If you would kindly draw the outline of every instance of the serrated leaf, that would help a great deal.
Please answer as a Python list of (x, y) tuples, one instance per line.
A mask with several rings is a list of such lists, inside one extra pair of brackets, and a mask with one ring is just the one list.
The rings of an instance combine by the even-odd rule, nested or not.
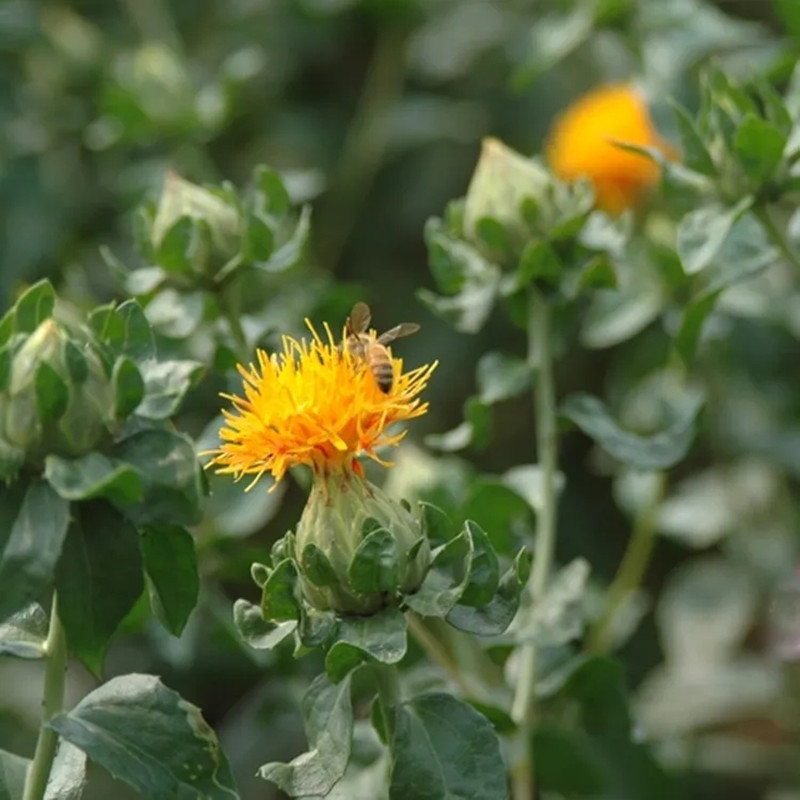
[(15, 324), (15, 331), (19, 333), (31, 333), (45, 320), (53, 316), (56, 297), (53, 287), (49, 280), (45, 279), (32, 285), (20, 296), (13, 307)]
[(663, 430), (648, 436), (643, 436), (621, 429), (602, 401), (589, 395), (580, 394), (571, 396), (562, 406), (561, 414), (573, 422), (611, 455), (626, 464), (642, 469), (665, 469), (674, 465), (686, 455), (694, 438), (696, 417), (703, 403), (702, 397), (695, 394), (688, 395), (680, 408), (676, 409), (673, 421)]
[(746, 196), (733, 207), (725, 207), (716, 203), (698, 208), (690, 212), (679, 221), (677, 235), (677, 250), (685, 271), (690, 275), (698, 273), (707, 267), (716, 257), (735, 222), (753, 205), (752, 196)]
[(56, 571), (56, 583), (59, 599), (59, 614), (65, 629), (70, 650), (94, 675), (99, 675), (106, 649), (119, 624), (136, 602), (143, 590), (142, 563), (138, 532), (116, 509), (102, 501), (81, 503), (79, 512), (69, 528)]
[(740, 164), (753, 182), (759, 185), (770, 177), (781, 160), (788, 137), (774, 124), (752, 114), (748, 114), (739, 127), (734, 142), (734, 148)]
[(11, 616), (4, 622), (0, 623), (0, 655), (10, 655), (18, 658), (31, 659), (43, 658), (43, 647), (48, 631), (48, 619), (47, 615), (38, 603), (32, 603)]
[(203, 718), (199, 709), (162, 684), (157, 677), (135, 673), (113, 678), (86, 696), (69, 712), (57, 715), (50, 724), (62, 737), (87, 753), (90, 759), (152, 800), (172, 800), (176, 797), (203, 797), (212, 800), (237, 800), (238, 795), (230, 769), (213, 731)]
[(139, 364), (144, 381), (145, 389), (144, 397), (137, 409), (137, 415), (151, 419), (166, 419), (174, 415), (181, 405), (186, 394), (198, 380), (204, 368), (200, 362), (185, 360), (162, 361), (148, 360)]
[(180, 636), (191, 612), (197, 603), (199, 588), (199, 577), (193, 536), (184, 528), (174, 525), (145, 527), (141, 532), (141, 548), (150, 591), (151, 605), (162, 624), (175, 636)]
[(269, 763), (262, 766), (258, 773), (261, 777), (271, 781), (292, 798), (312, 795), (326, 796), (344, 774), (350, 757), (353, 728), (353, 712), (350, 694), (350, 681), (349, 676), (337, 684), (332, 684), (323, 673), (315, 679), (303, 700), (303, 712), (309, 751), (299, 756), (289, 763)]
[(523, 549), (518, 555), (513, 564), (500, 579), (496, 592), (488, 602), (478, 607), (458, 604), (446, 616), (448, 623), (461, 630), (479, 636), (495, 636), (504, 632), (512, 622), (519, 607), (521, 593), (527, 581), (530, 565), (530, 555)]
[(375, 661), (385, 664), (394, 664), (399, 662), (405, 654), (407, 647), (406, 622), (402, 613), (395, 608), (387, 608), (380, 612), (366, 617), (346, 617), (341, 619), (334, 640), (325, 657), (325, 669), (332, 682), (339, 682), (361, 663)]
[(234, 624), (241, 637), (247, 644), (255, 649), (272, 649), (293, 633), (297, 627), (297, 622), (293, 620), (277, 623), (270, 622), (264, 619), (260, 607), (243, 599), (237, 599), (234, 604), (233, 612)]
[(459, 599), (459, 604), (476, 607), (487, 604), (494, 595), (497, 589), (499, 580), (499, 566), (497, 556), (486, 533), (473, 521), (467, 520), (464, 525), (465, 534), (472, 542), (471, 554), (468, 565), (469, 578)]
[(391, 745), (392, 761), (389, 800), (455, 800), (505, 800), (508, 796), (507, 775), (497, 736), (488, 721), (472, 707), (448, 694), (431, 693), (420, 695), (397, 708), (394, 736)]
[(37, 411), (37, 415), (40, 421), (57, 420), (65, 414), (69, 401), (69, 389), (55, 369), (45, 362), (41, 362), (36, 369), (35, 382), (35, 391)]
[(399, 584), (399, 570), (397, 541), (391, 532), (383, 528), (378, 528), (365, 536), (359, 544), (348, 569), (348, 580), (353, 590), (364, 595), (385, 593), (393, 594), (397, 591)]
[[(25, 607), (52, 584), (56, 565), (66, 535), (69, 518), (69, 503), (58, 495), (47, 483), (36, 481), (29, 486), (21, 499), (19, 489), (5, 489), (2, 493), (4, 517), (7, 513), (10, 526), (0, 560), (0, 584), (3, 590), (0, 594), (0, 621), (6, 620), (9, 616)], [(5, 529), (0, 535), (0, 543), (6, 533)]]
[(144, 430), (129, 437), (117, 444), (112, 454), (114, 461), (127, 462), (137, 470), (142, 480), (143, 494), (141, 502), (124, 506), (125, 514), (139, 525), (160, 524), (191, 525), (198, 523), (200, 516), (200, 504), (203, 484), (193, 444), (186, 436), (169, 430)]
[(75, 459), (68, 459), (54, 455), (46, 456), (44, 478), (61, 497), (70, 500), (85, 500), (104, 497), (115, 502), (126, 503), (133, 503), (140, 499), (142, 492), (142, 482), (139, 472), (129, 464), (110, 459), (97, 452), (93, 452)]
[(141, 306), (134, 300), (129, 300), (117, 307), (110, 305), (102, 306), (92, 311), (88, 318), (89, 326), (101, 342), (107, 346), (114, 355), (127, 355), (137, 362), (155, 357), (155, 344), (152, 331)]
[(478, 389), (478, 396), (481, 402), (488, 405), (519, 396), (531, 387), (532, 371), (527, 362), (522, 358), (498, 352), (490, 352), (483, 355), (479, 360), (476, 371), (476, 377)]
[(452, 523), (450, 519), (444, 511), (431, 503), (427, 502), (420, 502), (421, 520), (422, 528), (425, 536), (429, 541), (432, 547), (444, 544), (454, 538), (454, 531)]

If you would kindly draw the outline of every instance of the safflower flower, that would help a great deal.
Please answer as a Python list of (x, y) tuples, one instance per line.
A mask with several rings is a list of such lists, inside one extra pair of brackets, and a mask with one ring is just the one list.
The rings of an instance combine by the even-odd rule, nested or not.
[(674, 148), (660, 136), (652, 121), (644, 97), (630, 84), (614, 84), (597, 88), (577, 100), (557, 118), (548, 136), (545, 147), (545, 156), (553, 172), (564, 180), (571, 181), (582, 177), (590, 180), (594, 188), (597, 207), (613, 215), (638, 204), (646, 193), (656, 185), (660, 178), (660, 166), (649, 158), (618, 147), (615, 142), (655, 148), (668, 157), (674, 157)]
[[(220, 432), (221, 443), (207, 466), (239, 478), (253, 476), (249, 489), (267, 472), (278, 483), (289, 468), (304, 464), (313, 471), (312, 489), (293, 538), (293, 556), (300, 569), (300, 587), (305, 600), (318, 609), (369, 615), (392, 601), (392, 593), (412, 591), (420, 585), (430, 561), (430, 548), (419, 521), (408, 510), (366, 479), (358, 457), (362, 454), (386, 466), (392, 466), (377, 454), (378, 447), (398, 445), (407, 431), (389, 431), (392, 425), (424, 415), (429, 407), (419, 399), (437, 363), (404, 372), (402, 359), (391, 357), (394, 383), (386, 394), (378, 386), (368, 364), (337, 343), (329, 327), (325, 326), (326, 340), (307, 322), (312, 335), (308, 341), (283, 336), (282, 352), (273, 355), (257, 350), (257, 364), (238, 368), (243, 380), (243, 396), (223, 395), (234, 407), (223, 411), (225, 423)], [(372, 535), (373, 546), (380, 536), (384, 549), (388, 531), (390, 542), (391, 579), (383, 590), (367, 593), (353, 587), (350, 570), (361, 546)]]

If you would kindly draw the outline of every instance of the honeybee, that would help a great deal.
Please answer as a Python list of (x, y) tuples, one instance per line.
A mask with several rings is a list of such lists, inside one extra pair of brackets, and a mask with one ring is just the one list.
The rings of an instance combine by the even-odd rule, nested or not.
[(349, 353), (355, 357), (364, 361), (369, 368), (379, 389), (386, 394), (390, 393), (393, 383), (393, 364), (387, 345), (396, 339), (417, 332), (421, 326), (414, 323), (401, 323), (377, 337), (367, 332), (372, 315), (369, 306), (363, 302), (356, 302), (346, 322), (346, 336), (345, 345)]

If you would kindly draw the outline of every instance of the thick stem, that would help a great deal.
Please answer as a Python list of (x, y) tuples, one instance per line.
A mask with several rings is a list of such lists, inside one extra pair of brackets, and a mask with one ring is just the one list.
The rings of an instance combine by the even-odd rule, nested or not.
[(800, 255), (793, 249), (784, 232), (771, 216), (769, 208), (764, 205), (754, 207), (753, 211), (767, 232), (774, 245), (777, 247), (783, 257), (798, 270), (800, 270)]
[(44, 693), (42, 705), (42, 716), (33, 760), (27, 772), (23, 800), (43, 800), (56, 750), (58, 735), (54, 730), (48, 727), (48, 723), (63, 707), (67, 652), (65, 632), (58, 616), (57, 596), (54, 591), (48, 634), (43, 647), (45, 662)]
[(656, 484), (650, 497), (637, 512), (629, 542), (617, 572), (608, 590), (604, 610), (591, 633), (587, 647), (591, 652), (604, 653), (611, 647), (614, 621), (632, 593), (640, 586), (649, 565), (655, 543), (657, 531), (657, 514), (664, 492), (666, 482), (664, 473), (657, 473)]
[(374, 664), (373, 671), (378, 691), (378, 701), (385, 728), (387, 740), (391, 741), (394, 735), (396, 708), (401, 699), (400, 685), (396, 665)]
[[(534, 374), (534, 411), (538, 453), (538, 463), (541, 471), (542, 491), (541, 506), (538, 510), (532, 574), (527, 587), (529, 605), (533, 609), (546, 591), (554, 556), (557, 523), (556, 492), (555, 487), (558, 449), (549, 310), (548, 305), (538, 290), (532, 287), (529, 294), (528, 349), (529, 363)], [(537, 652), (535, 644), (521, 647), (520, 666), (511, 713), (520, 728), (521, 750), (513, 775), (514, 797), (520, 800), (534, 798), (534, 776), (530, 744), (535, 712), (535, 688), (537, 676)]]

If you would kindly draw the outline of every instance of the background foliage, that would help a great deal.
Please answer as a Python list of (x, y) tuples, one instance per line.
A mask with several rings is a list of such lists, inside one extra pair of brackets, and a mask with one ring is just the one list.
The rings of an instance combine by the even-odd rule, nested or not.
[[(588, 438), (597, 408), (573, 403), (562, 445), (558, 562), (564, 564), (562, 606), (580, 606), (576, 629), (599, 608), (599, 594), (615, 573), (637, 511), (653, 492), (663, 493), (653, 524), (660, 534), (644, 589), (628, 607), (627, 630), (616, 632), (625, 675), (608, 666), (595, 697), (575, 674), (556, 697), (584, 720), (582, 735), (568, 738), (555, 726), (537, 733), (540, 782), (570, 797), (653, 798), (645, 760), (637, 777), (628, 768), (638, 747), (626, 709), (610, 731), (592, 724), (592, 711), (627, 683), (633, 715), (684, 798), (797, 798), (796, 739), (797, 478), (800, 474), (797, 269), (741, 208), (724, 216), (750, 189), (760, 208), (779, 166), (769, 153), (770, 130), (736, 110), (737, 184), (723, 184), (736, 170), (713, 162), (686, 120), (670, 111), (670, 98), (697, 112), (720, 83), (758, 77), (782, 94), (800, 50), (800, 12), (793, 1), (724, 3), (689, 0), (550, 0), (534, 4), (472, 0), (297, 0), (293, 2), (124, 0), (45, 4), (8, 0), (0, 5), (0, 190), (5, 223), (0, 259), (0, 306), (7, 308), (24, 288), (47, 276), (74, 316), (109, 300), (138, 295), (157, 334), (161, 356), (206, 364), (176, 423), (204, 447), (213, 445), (222, 390), (237, 387), (230, 368), (258, 343), (274, 348), (282, 332), (301, 332), (303, 317), (342, 321), (354, 299), (368, 300), (379, 325), (418, 320), (424, 332), (401, 344), (406, 364), (441, 361), (426, 397), (432, 403), (385, 483), (397, 496), (421, 496), (510, 540), (532, 529), (524, 468), (534, 460), (533, 419), (518, 359), (525, 357), (524, 334), (498, 310), (475, 332), (456, 332), (415, 299), (420, 286), (433, 290), (425, 237), (435, 262), (435, 229), (424, 224), (465, 191), (484, 136), (491, 133), (527, 155), (538, 152), (553, 117), (565, 103), (600, 82), (629, 79), (644, 87), (662, 134), (683, 146), (684, 164), (713, 179), (695, 192), (669, 175), (646, 229), (650, 249), (631, 278), (632, 292), (584, 302), (556, 320), (558, 398), (580, 392), (602, 398), (618, 420), (644, 436), (664, 427), (676, 384), (666, 354), (675, 333), (709, 400), (690, 454), (666, 477), (620, 467)], [(199, 707), (218, 733), (244, 798), (281, 796), (255, 774), (261, 763), (291, 759), (305, 747), (299, 702), (321, 662), (247, 648), (233, 627), (232, 600), (257, 599), (248, 569), (296, 521), (306, 493), (292, 480), (270, 495), (213, 476), (203, 521), (194, 528), (201, 577), (200, 602), (177, 639), (146, 617), (144, 598), (128, 617), (106, 656), (103, 679), (130, 672), (151, 672)], [(220, 231), (159, 229), (156, 205), (169, 169), (192, 181), (251, 187), (239, 212), (249, 223), (244, 259), (251, 272), (233, 291), (206, 280), (232, 256)], [(41, 681), (29, 661), (0, 660), (0, 748), (29, 756), (35, 740)], [(787, 179), (769, 213), (790, 253), (800, 245), (796, 186)], [(91, 774), (90, 797), (136, 796), (98, 769)], [(77, 664), (70, 671), (69, 706), (96, 684)], [(407, 678), (421, 686), (438, 681), (414, 650)], [(355, 757), (371, 764), (375, 745), (356, 730)], [(287, 184), (291, 205), (269, 171), (254, 172), (262, 162), (278, 170)], [(669, 251), (669, 220), (681, 220), (676, 254)], [(313, 233), (292, 210), (310, 202)], [(702, 234), (725, 227), (711, 256)], [(145, 269), (154, 262), (171, 268), (169, 281)], [(712, 309), (700, 347), (693, 331)], [(679, 281), (680, 263), (698, 279)], [(611, 754), (604, 750), (615, 737), (625, 742)]]

